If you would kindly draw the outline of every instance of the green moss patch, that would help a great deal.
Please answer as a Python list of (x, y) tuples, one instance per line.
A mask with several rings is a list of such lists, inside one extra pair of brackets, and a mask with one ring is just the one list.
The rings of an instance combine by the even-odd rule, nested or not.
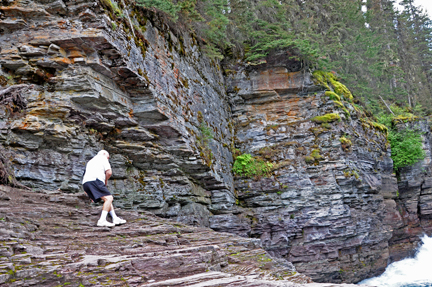
[(386, 133), (384, 134), (388, 135), (388, 129), (385, 125), (375, 122), (370, 122), (371, 126), (380, 131)]
[(334, 102), (339, 108), (343, 110), (343, 111), (347, 117), (350, 117), (350, 113), (343, 103), (340, 101), (334, 101)]
[(305, 161), (307, 164), (311, 164), (318, 165), (320, 160), (322, 160), (325, 158), (321, 155), (320, 154), (320, 150), (318, 149), (313, 149), (310, 155), (305, 157)]
[(342, 120), (341, 119), (339, 115), (340, 114), (335, 113), (331, 113), (321, 116), (316, 116), (310, 120), (316, 123), (328, 123), (338, 121)]
[(331, 99), (329, 100), (337, 101), (341, 101), (341, 99), (339, 95), (334, 92), (330, 91), (326, 91), (325, 94), (327, 96)]
[(400, 123), (404, 123), (414, 121), (418, 119), (419, 119), (419, 117), (414, 115), (410, 113), (406, 113), (405, 115), (399, 115), (393, 118), (392, 119), (392, 123), (395, 124)]
[[(315, 80), (316, 84), (319, 84), (325, 87), (328, 91), (332, 91), (337, 95), (340, 97), (344, 97), (346, 100), (351, 101), (353, 100), (353, 96), (349, 89), (343, 84), (339, 82), (336, 76), (336, 75), (331, 72), (327, 72), (319, 70), (313, 72), (313, 76)], [(330, 96), (327, 94), (326, 92), (326, 96)]]
[(343, 138), (342, 136), (339, 140), (341, 143), (343, 149), (345, 150), (349, 149), (352, 145), (352, 144), (351, 140), (343, 136)]
[(123, 17), (123, 13), (121, 9), (120, 9), (118, 5), (115, 1), (107, 0), (103, 0), (101, 1), (106, 8), (117, 16), (119, 17)]
[(387, 127), (383, 124), (382, 124), (375, 122), (363, 119), (360, 119), (362, 123), (362, 125), (364, 129), (368, 129), (373, 128), (378, 130), (384, 133), (385, 133), (386, 136), (388, 136), (389, 131)]

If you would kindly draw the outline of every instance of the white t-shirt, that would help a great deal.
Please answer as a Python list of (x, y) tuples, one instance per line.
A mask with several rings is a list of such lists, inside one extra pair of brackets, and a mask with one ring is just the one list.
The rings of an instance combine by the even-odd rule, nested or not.
[(87, 164), (86, 166), (86, 170), (84, 175), (82, 184), (83, 184), (90, 181), (94, 181), (98, 179), (105, 183), (105, 172), (111, 168), (110, 164), (106, 156), (102, 155), (97, 155), (91, 159)]

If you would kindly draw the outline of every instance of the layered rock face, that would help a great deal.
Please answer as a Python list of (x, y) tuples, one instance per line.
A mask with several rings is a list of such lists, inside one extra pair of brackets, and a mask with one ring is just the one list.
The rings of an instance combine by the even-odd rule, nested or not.
[[(278, 65), (267, 65), (251, 71), (239, 69), (230, 83), (234, 105), (233, 110), (236, 130), (235, 141), (241, 152), (259, 156), (273, 163), (275, 170), (270, 178), (236, 178), (235, 186), (242, 214), (236, 216), (239, 226), (238, 233), (261, 239), (263, 245), (271, 254), (285, 258), (294, 263), (298, 271), (307, 274), (318, 282), (355, 282), (383, 271), (389, 258), (389, 247), (388, 242), (392, 235), (391, 219), (388, 215), (396, 213), (394, 200), (397, 190), (396, 179), (392, 174), (392, 164), (389, 147), (386, 143), (386, 135), (368, 120), (361, 118), (362, 114), (353, 104), (345, 103), (346, 112), (326, 96), (320, 87), (315, 86), (309, 74), (297, 71), (292, 62), (277, 61)], [(230, 227), (219, 224), (211, 227), (226, 232)], [(314, 117), (325, 116), (331, 120), (323, 122)]]
[(410, 129), (421, 133), (423, 141), (423, 149), (425, 153), (425, 159), (419, 162), (414, 165), (401, 168), (398, 173), (399, 178), (398, 183), (398, 189), (399, 195), (396, 200), (397, 208), (399, 215), (393, 219), (394, 225), (393, 237), (390, 242), (391, 248), (390, 250), (391, 260), (399, 260), (413, 255), (416, 247), (420, 241), (420, 237), (424, 234), (432, 235), (432, 181), (431, 158), (431, 136), (429, 124), (426, 120), (416, 120), (405, 123), (401, 122), (395, 124), (398, 130)]
[[(58, 189), (65, 193), (78, 193), (85, 163), (102, 148), (109, 150), (114, 174), (109, 186), (118, 207), (150, 212), (182, 222), (255, 239), (243, 242), (259, 242), (272, 255), (293, 263), (299, 271), (320, 282), (355, 282), (381, 273), (389, 261), (401, 259), (413, 250), (422, 231), (431, 232), (431, 225), (430, 133), (425, 123), (418, 128), (424, 132), (426, 159), (414, 167), (401, 170), (399, 186), (395, 177), (385, 132), (368, 118), (361, 108), (349, 101), (333, 101), (302, 67), (300, 63), (281, 53), (270, 56), (265, 64), (251, 67), (237, 66), (227, 69), (228, 77), (224, 79), (219, 64), (206, 58), (199, 50), (196, 37), (177, 28), (161, 15), (135, 6), (130, 1), (80, 1), (18, 0), (0, 2), (0, 125), (1, 161), (9, 158), (17, 180), (37, 191)], [(270, 177), (232, 177), (233, 147), (245, 154), (251, 154), (274, 164)], [(207, 264), (208, 254), (200, 256), (200, 271), (228, 260), (222, 255)], [(134, 226), (115, 235), (141, 236)], [(266, 286), (242, 277), (239, 286)], [(161, 284), (185, 286), (181, 281), (165, 282), (160, 276)], [(81, 231), (88, 237), (94, 236), (96, 229), (89, 228)], [(93, 214), (89, 211), (82, 212), (67, 210), (79, 216)], [(166, 265), (151, 266), (156, 275)], [(57, 195), (52, 199), (80, 204)], [(189, 280), (208, 280), (201, 275)], [(150, 265), (144, 260), (140, 266), (144, 269)], [(131, 217), (137, 222), (142, 219), (136, 214)], [(182, 225), (181, 233), (188, 233), (188, 228)], [(176, 238), (168, 236), (162, 245)], [(211, 280), (224, 277), (218, 273)], [(224, 243), (232, 238), (225, 234)], [(136, 280), (134, 270), (129, 278)], [(206, 231), (202, 236), (214, 236)], [(261, 256), (260, 251), (249, 256)]]
[(208, 226), (209, 210), (222, 208), (233, 203), (231, 166), (232, 158), (228, 146), (231, 140), (229, 108), (225, 100), (223, 78), (217, 66), (202, 55), (193, 36), (168, 27), (158, 15), (139, 8), (122, 9), (110, 1), (3, 1), (0, 7), (0, 58), (2, 86), (13, 87), (3, 91), (2, 99), (9, 101), (0, 107), (0, 141), (12, 155), (16, 178), (22, 183), (34, 189), (59, 189), (68, 192), (78, 192), (86, 162), (102, 148), (109, 150), (114, 173), (110, 187), (120, 207), (151, 211), (159, 215), (176, 218), (187, 223)]

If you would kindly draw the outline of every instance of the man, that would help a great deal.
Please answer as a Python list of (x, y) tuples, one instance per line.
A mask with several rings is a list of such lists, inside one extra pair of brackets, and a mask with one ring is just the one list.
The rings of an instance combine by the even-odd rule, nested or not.
[[(101, 216), (97, 223), (97, 226), (106, 227), (111, 227), (126, 223), (126, 221), (116, 215), (112, 204), (113, 200), (113, 197), (107, 188), (107, 183), (112, 174), (111, 167), (109, 163), (109, 152), (102, 150), (87, 163), (85, 173), (83, 179), (83, 187), (85, 192), (86, 192), (93, 202), (98, 202), (102, 199), (104, 202)], [(112, 223), (107, 221), (107, 215), (109, 212), (113, 220)]]

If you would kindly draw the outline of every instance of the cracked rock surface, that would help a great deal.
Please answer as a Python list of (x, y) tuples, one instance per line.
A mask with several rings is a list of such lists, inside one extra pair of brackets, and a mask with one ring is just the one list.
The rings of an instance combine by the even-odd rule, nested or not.
[(148, 212), (139, 213), (117, 210), (118, 214), (128, 220), (127, 224), (110, 228), (95, 227), (100, 211), (100, 207), (90, 206), (85, 195), (66, 195), (56, 192), (33, 193), (0, 185), (3, 196), (0, 201), (0, 285), (5, 286), (82, 286), (303, 286), (311, 281), (308, 277), (297, 273), (292, 265), (285, 260), (273, 258), (261, 248), (258, 240), (239, 237), (228, 233), (217, 233), (208, 228), (190, 226), (158, 217)]

